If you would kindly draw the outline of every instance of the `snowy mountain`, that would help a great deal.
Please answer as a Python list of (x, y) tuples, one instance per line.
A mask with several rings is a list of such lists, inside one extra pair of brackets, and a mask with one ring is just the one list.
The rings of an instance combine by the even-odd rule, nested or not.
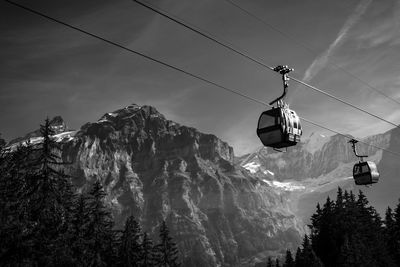
[[(79, 131), (69, 131), (60, 116), (53, 120), (57, 139), (63, 146), (63, 158), (68, 162), (74, 162), (68, 169), (79, 192), (87, 190), (94, 181), (101, 180), (107, 194), (107, 203), (111, 207), (118, 226), (122, 225), (126, 217), (133, 213), (138, 219), (145, 230), (155, 235), (155, 230), (162, 219), (166, 220), (179, 247), (185, 266), (250, 266), (270, 255), (283, 254), (287, 248), (296, 249), (305, 230), (309, 218), (314, 211), (317, 202), (324, 202), (327, 196), (335, 197), (337, 186), (355, 191), (362, 189), (380, 213), (389, 205), (394, 206), (399, 196), (400, 180), (397, 176), (400, 171), (399, 158), (377, 149), (359, 144), (360, 153), (370, 155), (369, 160), (377, 162), (381, 175), (381, 182), (369, 188), (355, 186), (352, 177), (352, 167), (357, 160), (346, 138), (338, 135), (332, 136), (312, 135), (301, 143), (284, 153), (262, 148), (250, 154), (235, 159), (232, 147), (211, 134), (206, 134), (168, 120), (153, 107), (131, 105), (124, 108), (104, 114), (97, 122), (84, 124)], [(400, 131), (396, 129), (386, 133), (366, 138), (366, 142), (400, 153)], [(8, 146), (15, 146), (28, 139), (32, 142), (41, 142), (39, 131), (34, 131), (23, 137), (10, 142)]]
[[(307, 224), (309, 218), (314, 211), (317, 202), (324, 202), (327, 196), (335, 198), (338, 185), (344, 189), (356, 191), (362, 190), (367, 196), (375, 207), (383, 214), (388, 205), (394, 206), (400, 196), (398, 190), (400, 182), (397, 177), (399, 157), (365, 144), (358, 143), (357, 148), (361, 154), (369, 155), (368, 159), (377, 163), (381, 175), (380, 182), (370, 187), (355, 186), (352, 177), (352, 169), (357, 160), (347, 139), (341, 135), (327, 136), (311, 134), (311, 136), (295, 147), (289, 148), (287, 153), (277, 152), (268, 148), (261, 148), (254, 152), (236, 159), (236, 163), (245, 168), (260, 179), (265, 180), (277, 190), (285, 192), (293, 212)], [(385, 133), (369, 137), (363, 140), (367, 143), (400, 153), (400, 133), (398, 129), (394, 129)]]
[[(71, 141), (76, 132), (77, 131), (70, 130), (66, 124), (61, 116), (56, 116), (50, 120), (50, 125), (55, 134), (54, 136), (58, 142), (65, 141)], [(22, 137), (16, 138), (8, 142), (7, 146), (11, 149), (15, 149), (18, 145), (23, 145), (26, 141), (30, 140), (31, 144), (34, 144), (42, 142), (43, 138), (41, 137), (41, 133), (39, 129), (29, 132), (29, 133)]]
[(86, 191), (95, 180), (101, 181), (108, 195), (106, 200), (112, 209), (118, 225), (122, 225), (128, 215), (134, 214), (145, 230), (156, 235), (155, 230), (162, 219), (166, 220), (177, 243), (185, 266), (242, 266), (251, 265), (266, 256), (284, 253), (286, 248), (295, 249), (299, 244), (301, 237), (304, 232), (301, 224), (290, 210), (282, 195), (267, 183), (261, 181), (243, 168), (234, 164), (233, 148), (212, 134), (204, 134), (193, 128), (183, 126), (168, 120), (153, 107), (132, 105), (113, 112), (107, 113), (96, 122), (84, 124), (78, 132), (60, 141), (63, 145), (63, 158), (68, 162), (74, 162), (69, 170), (79, 191)]

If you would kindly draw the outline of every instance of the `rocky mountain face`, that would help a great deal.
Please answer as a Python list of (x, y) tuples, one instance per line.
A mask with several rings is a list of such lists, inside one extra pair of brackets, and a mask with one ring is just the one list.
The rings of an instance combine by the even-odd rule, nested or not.
[(195, 129), (183, 126), (168, 120), (153, 107), (132, 105), (106, 114), (97, 122), (85, 124), (82, 128), (67, 139), (63, 139), (63, 157), (66, 161), (73, 162), (69, 170), (79, 191), (85, 191), (96, 179), (101, 181), (107, 193), (107, 202), (112, 208), (117, 223), (120, 227), (128, 215), (133, 214), (141, 223), (145, 231), (151, 232), (156, 240), (156, 229), (162, 219), (165, 219), (178, 246), (185, 266), (239, 266), (254, 265), (258, 258), (284, 252), (287, 248), (294, 249), (298, 246), (303, 232), (301, 224), (289, 210), (288, 205), (281, 194), (243, 168), (234, 164), (234, 155), (232, 147), (211, 134), (201, 133)]

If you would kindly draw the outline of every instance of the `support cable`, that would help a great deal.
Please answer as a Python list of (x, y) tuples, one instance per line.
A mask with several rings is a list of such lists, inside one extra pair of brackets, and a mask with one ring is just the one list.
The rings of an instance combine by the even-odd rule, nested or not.
[(390, 124), (395, 127), (399, 127), (399, 125), (380, 117), (379, 116), (374, 114), (351, 103), (341, 99), (314, 86), (308, 84), (294, 77), (290, 76), (287, 76), (291, 79), (297, 82), (298, 83), (303, 85), (325, 95), (342, 103), (354, 108), (371, 116)]
[(131, 0), (140, 5), (176, 23), (202, 36), (240, 55), (258, 64), (271, 70), (275, 69), (274, 68), (266, 64), (261, 61), (254, 58), (245, 52), (241, 51), (236, 48), (230, 43), (225, 40), (220, 41), (214, 36), (210, 33), (191, 24), (190, 23), (171, 14), (166, 11), (152, 5), (136, 0)]
[[(234, 6), (254, 19), (260, 22), (264, 25), (273, 30), (279, 33), (286, 38), (291, 41), (302, 47), (308, 51), (315, 56), (318, 56), (318, 52), (317, 52), (312, 48), (304, 43), (299, 41), (292, 36), (289, 35), (284, 32), (278, 28), (255, 15), (246, 9), (242, 7), (234, 1), (230, 0), (223, 0), (226, 2), (233, 6)], [(399, 101), (388, 95), (379, 90), (352, 73), (339, 65), (333, 62), (328, 62), (329, 65), (333, 66), (338, 69), (339, 69), (354, 79), (362, 83), (368, 87), (372, 90), (378, 93), (397, 104), (400, 105), (400, 101)]]
[[(246, 53), (239, 50), (233, 47), (225, 41), (220, 41), (215, 37), (205, 31), (198, 28), (183, 20), (176, 17), (161, 9), (147, 3), (144, 3), (138, 0), (132, 0), (135, 2), (168, 19), (173, 21), (178, 24), (194, 32), (199, 34), (204, 37), (240, 55), (245, 57), (250, 60), (258, 64), (271, 70), (274, 70), (274, 68), (252, 57)], [(315, 91), (323, 94), (331, 98), (356, 109), (371, 116), (389, 124), (396, 127), (400, 127), (399, 125), (387, 120), (364, 109), (348, 102), (339, 98), (316, 87), (308, 84), (294, 77), (290, 77), (295, 81)]]

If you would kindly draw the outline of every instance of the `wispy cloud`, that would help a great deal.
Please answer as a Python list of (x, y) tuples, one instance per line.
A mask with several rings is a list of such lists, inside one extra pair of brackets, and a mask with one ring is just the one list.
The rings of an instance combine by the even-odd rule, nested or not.
[(306, 71), (303, 80), (307, 82), (309, 81), (318, 74), (318, 72), (324, 68), (328, 62), (329, 58), (343, 43), (350, 29), (358, 22), (360, 18), (365, 12), (372, 1), (373, 0), (362, 0), (353, 12), (346, 21), (338, 34), (336, 38), (330, 45), (327, 50), (313, 61), (313, 62)]
[(400, 1), (392, 5), (388, 5), (387, 9), (382, 13), (377, 15), (377, 18), (366, 27), (365, 27), (360, 31), (359, 35), (356, 39), (358, 42), (358, 46), (362, 48), (373, 48), (382, 45), (396, 45), (400, 44), (400, 34), (399, 30), (400, 26)]

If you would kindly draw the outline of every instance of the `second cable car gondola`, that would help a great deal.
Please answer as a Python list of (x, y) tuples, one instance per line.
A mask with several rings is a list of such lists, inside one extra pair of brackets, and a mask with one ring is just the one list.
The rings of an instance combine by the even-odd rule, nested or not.
[(273, 69), (283, 75), (282, 76), (284, 91), (280, 97), (269, 103), (270, 105), (277, 104), (277, 107), (275, 107), (262, 113), (259, 118), (257, 128), (257, 134), (264, 146), (271, 147), (275, 149), (288, 147), (296, 145), (300, 140), (302, 133), (301, 123), (299, 117), (294, 110), (289, 109), (288, 105), (281, 100), (285, 97), (289, 79), (287, 75), (292, 70), (286, 66), (278, 66)]
[(374, 183), (378, 183), (380, 175), (378, 171), (377, 167), (375, 163), (371, 161), (363, 161), (363, 158), (368, 156), (365, 155), (363, 156), (357, 154), (357, 151), (355, 145), (358, 141), (353, 139), (352, 139), (348, 142), (352, 144), (353, 150), (356, 156), (360, 159), (358, 163), (356, 163), (353, 167), (353, 176), (356, 185), (369, 185)]

